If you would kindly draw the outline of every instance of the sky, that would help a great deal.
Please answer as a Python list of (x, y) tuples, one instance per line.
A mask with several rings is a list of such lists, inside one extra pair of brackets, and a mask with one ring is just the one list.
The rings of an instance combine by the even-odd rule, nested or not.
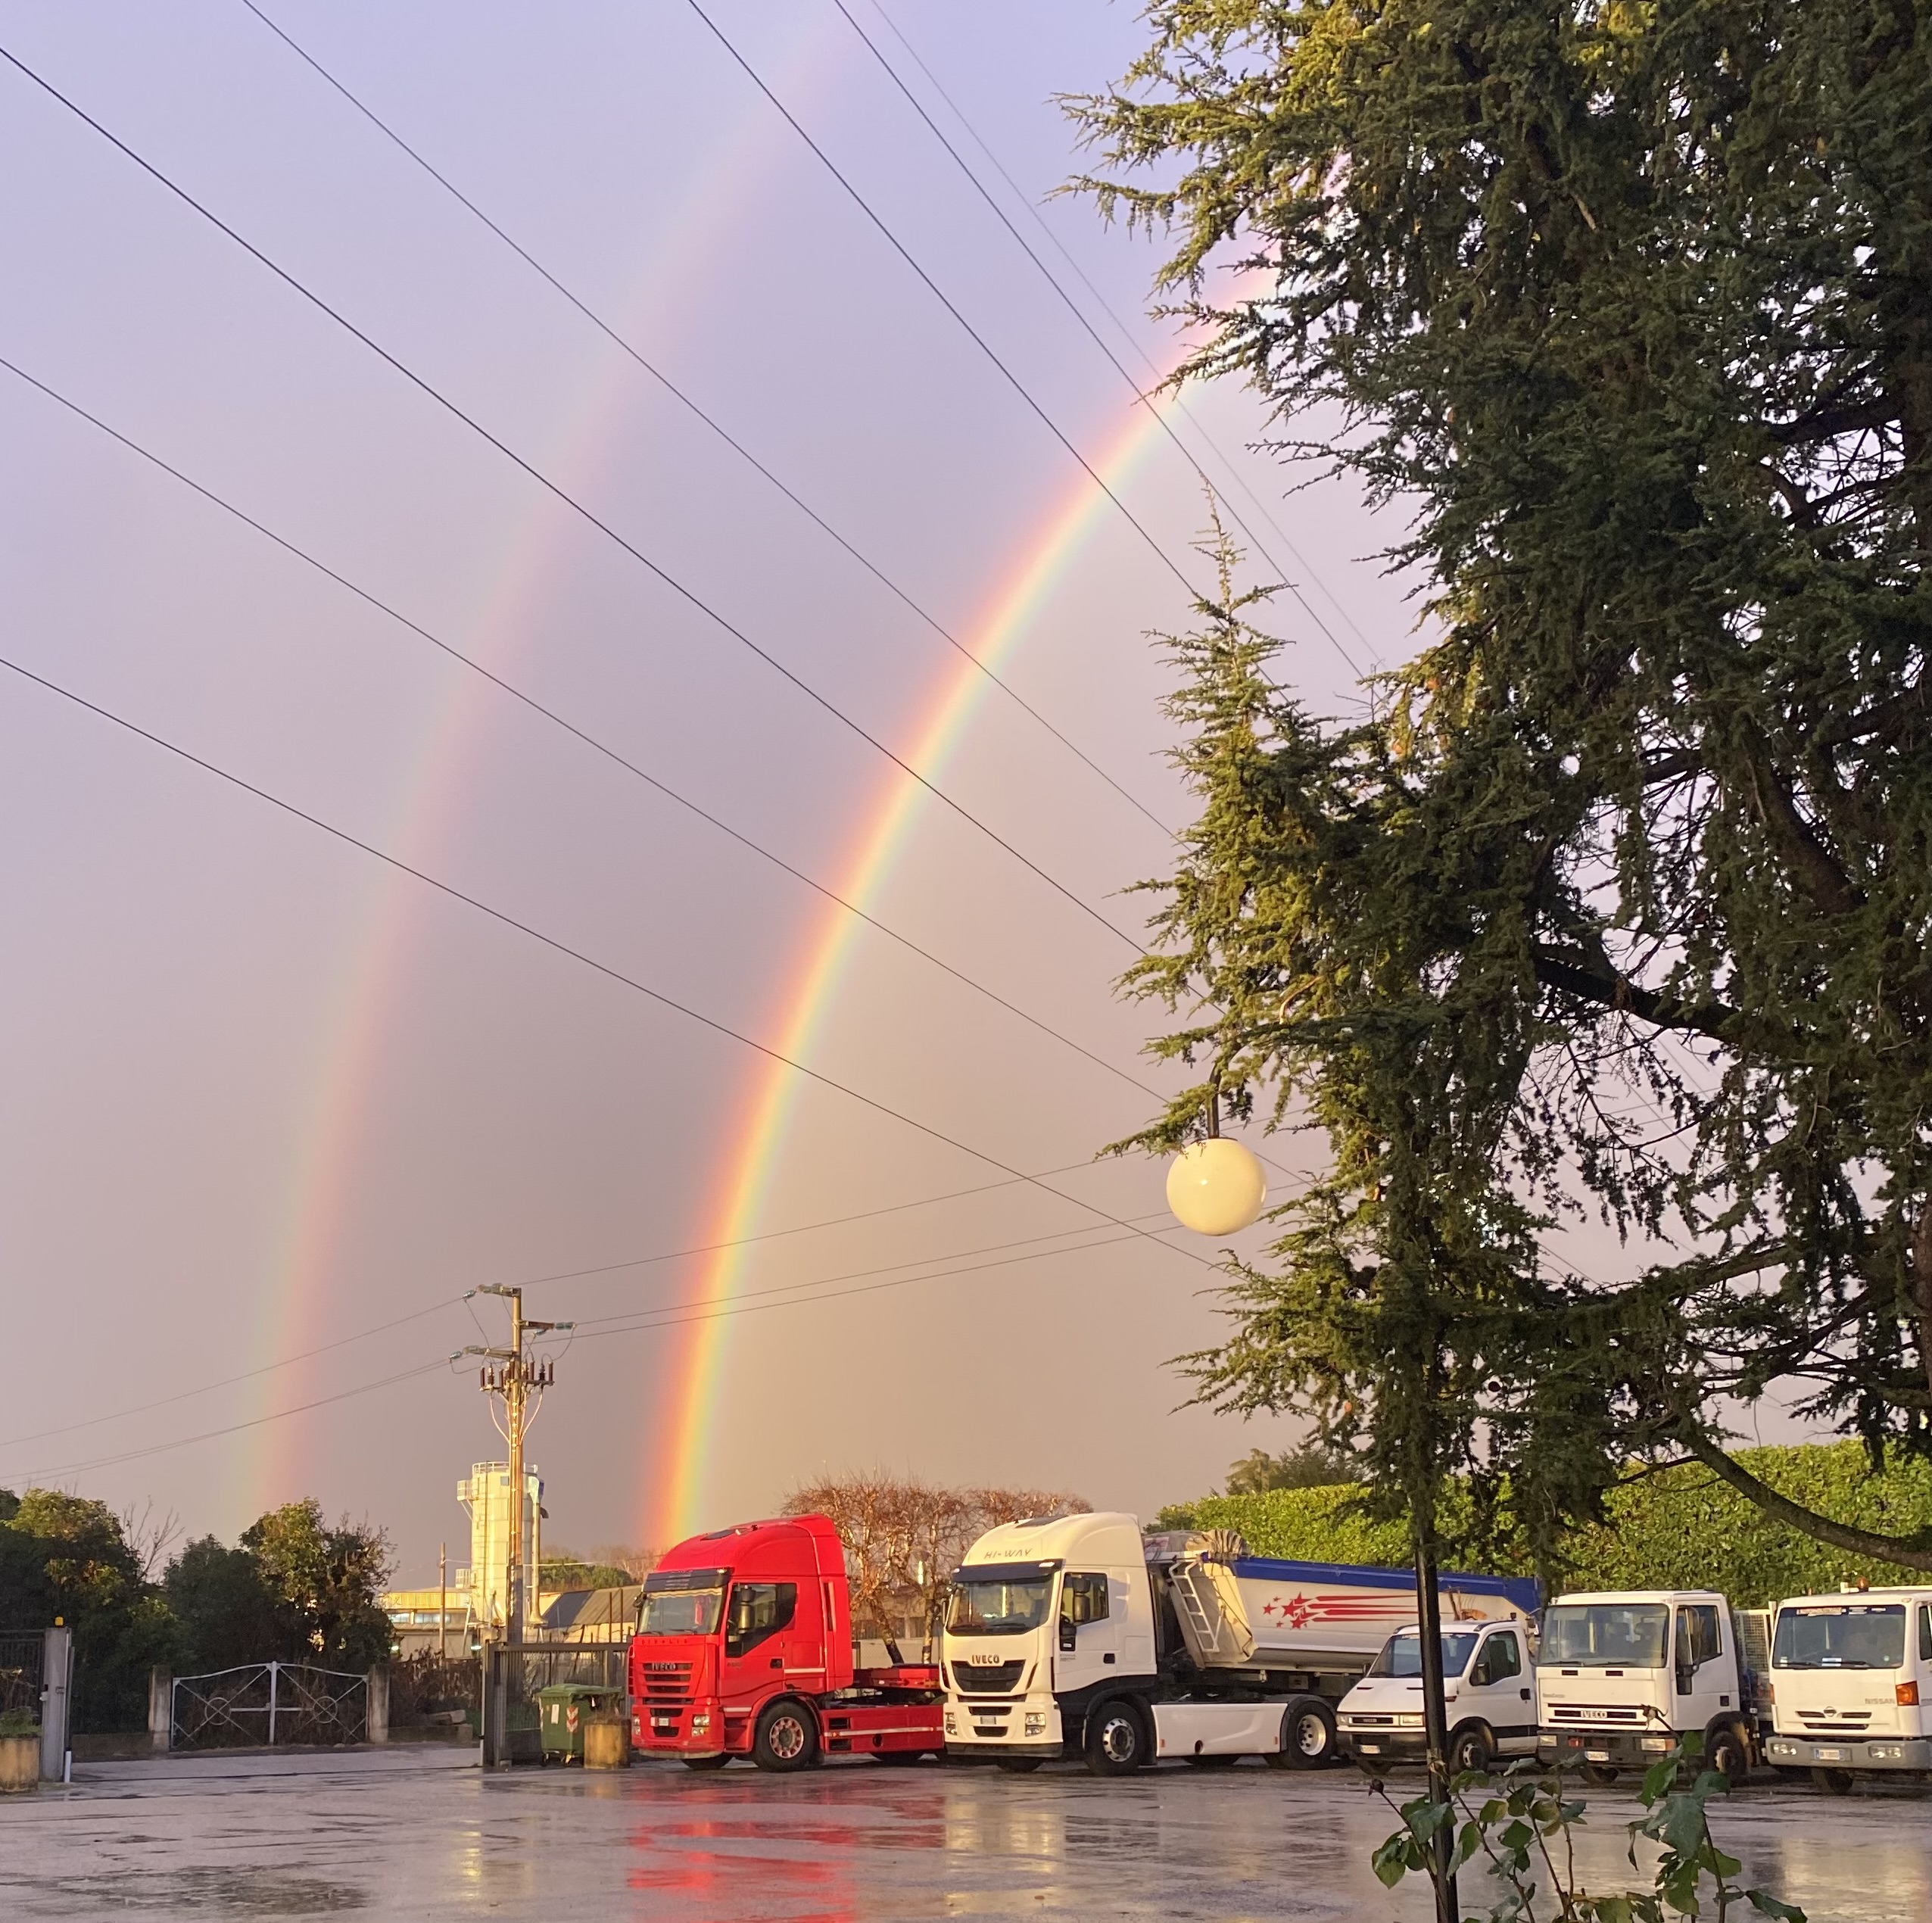
[[(1167, 762), (1168, 669), (1148, 634), (1185, 625), (1208, 471), (1260, 539), (1285, 680), (1322, 712), (1354, 701), (1357, 670), (1406, 651), (1416, 607), (1376, 557), (1401, 529), (1254, 448), (1266, 423), (1242, 391), (1197, 391), (1161, 426), (1137, 398), (1184, 344), (1148, 308), (1158, 248), (1051, 192), (1082, 163), (1056, 96), (1105, 86), (1137, 51), (1135, 11), (1098, 0), (771, 0), (615, 4), (67, 4), (0, 5), (0, 634), (1, 1236), (9, 1330), (0, 1485), (53, 1483), (230, 1538), (265, 1507), (303, 1496), (390, 1530), (407, 1580), (466, 1540), (455, 1481), (500, 1449), (464, 1346), (503, 1339), (499, 1285), (524, 1285), (528, 1314), (574, 1323), (531, 1436), (554, 1544), (656, 1544), (774, 1509), (802, 1481), (857, 1467), (1055, 1490), (1142, 1513), (1217, 1485), (1232, 1460), (1296, 1432), (1190, 1408), (1170, 1358), (1216, 1339), (1214, 1249), (1172, 1224), (1157, 1162), (1093, 1157), (1153, 1114), (1172, 1079), (1139, 1055), (1158, 1014), (1114, 996), (1149, 906), (1123, 890), (1166, 868), (1189, 804)], [(1262, 1143), (1280, 1195), (1312, 1146)]]

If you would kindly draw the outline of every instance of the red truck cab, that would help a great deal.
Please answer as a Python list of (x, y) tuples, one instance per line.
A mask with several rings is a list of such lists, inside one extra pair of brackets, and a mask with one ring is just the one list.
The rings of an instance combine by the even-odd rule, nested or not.
[(806, 1767), (827, 1755), (863, 1754), (912, 1760), (944, 1752), (941, 1682), (936, 1667), (906, 1666), (872, 1671), (856, 1670), (843, 1546), (828, 1518), (807, 1516), (743, 1524), (693, 1538), (674, 1547), (647, 1576), (629, 1665), (634, 1748), (643, 1753), (675, 1755), (693, 1769), (721, 1768), (737, 1756), (774, 1771)]

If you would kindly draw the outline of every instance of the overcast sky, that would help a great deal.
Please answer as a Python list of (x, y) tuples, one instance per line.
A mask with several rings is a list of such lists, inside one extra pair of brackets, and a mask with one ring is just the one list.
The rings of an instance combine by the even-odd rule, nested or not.
[[(8, 1328), (0, 1485), (51, 1480), (230, 1537), (264, 1507), (304, 1494), (391, 1529), (407, 1578), (464, 1554), (455, 1480), (498, 1447), (462, 1346), (501, 1332), (477, 1285), (527, 1282), (531, 1314), (582, 1321), (532, 1435), (556, 1542), (637, 1541), (771, 1510), (802, 1479), (859, 1464), (1058, 1488), (1142, 1511), (1211, 1487), (1237, 1455), (1293, 1432), (1187, 1410), (1168, 1358), (1214, 1336), (1208, 1248), (1166, 1226), (1158, 1165), (1079, 1166), (1152, 1112), (1161, 1077), (1136, 1057), (1153, 1017), (1112, 996), (1147, 905), (1119, 891), (1162, 868), (1187, 805), (1164, 763), (1166, 669), (1143, 631), (1181, 625), (1204, 501), (1189, 458), (1158, 434), (1084, 519), (1080, 496), (1133, 429), (1134, 394), (830, 0), (717, 0), (712, 17), (825, 155), (821, 161), (684, 0), (545, 6), (265, 0), (261, 11), (866, 559), (847, 553), (237, 0), (0, 5), (0, 653), (208, 768), (12, 672), (2, 672), (0, 1195)], [(1155, 250), (1045, 193), (1080, 164), (1054, 95), (1105, 85), (1136, 49), (1134, 10), (1097, 0), (847, 2), (1092, 326), (1143, 382), (1177, 338), (1145, 316)], [(1351, 667), (1402, 650), (1415, 612), (1372, 556), (1393, 538), (1345, 488), (1289, 495), (1250, 397), (1202, 394), (1175, 429), (1230, 494), (1304, 598), (1277, 603), (1288, 677), (1320, 709), (1350, 700)], [(707, 1258), (644, 1262), (715, 1239), (772, 1071), (830, 909), (868, 828), (896, 806), (904, 834), (824, 1005), (756, 1194), (722, 1322)], [(1005, 636), (1002, 690), (984, 688), (942, 750), (928, 725), (989, 623), (1055, 527), (1077, 529)], [(709, 1369), (680, 1479), (672, 1435), (698, 1366)], [(894, 765), (925, 747), (936, 799)], [(550, 709), (537, 713), (436, 641)]]

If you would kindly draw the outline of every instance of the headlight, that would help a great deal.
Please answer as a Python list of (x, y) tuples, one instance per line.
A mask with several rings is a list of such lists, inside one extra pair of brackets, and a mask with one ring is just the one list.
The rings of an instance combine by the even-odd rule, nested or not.
[(949, 1710), (944, 1715), (944, 1728), (946, 1733), (950, 1734), (957, 1734), (958, 1728), (957, 1719), (953, 1712)]
[(1425, 1718), (1423, 1714), (1414, 1713), (1398, 1713), (1394, 1718), (1394, 1726), (1405, 1728), (1423, 1728), (1425, 1725)]
[(1647, 1735), (1640, 1740), (1640, 1747), (1644, 1751), (1654, 1753), (1666, 1753), (1673, 1747), (1672, 1738)]
[(1024, 1717), (1024, 1734), (1030, 1737), (1038, 1737), (1045, 1734), (1048, 1719), (1043, 1713), (1027, 1713)]
[(693, 1734), (700, 1734), (708, 1731), (711, 1721), (709, 1713), (696, 1714), (693, 1716), (691, 1727)]

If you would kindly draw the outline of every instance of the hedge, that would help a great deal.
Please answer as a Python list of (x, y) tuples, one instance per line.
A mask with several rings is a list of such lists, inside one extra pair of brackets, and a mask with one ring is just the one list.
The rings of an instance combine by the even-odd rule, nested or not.
[[(1699, 1467), (1683, 1466), (1642, 1478), (1612, 1492), (1606, 1523), (1578, 1531), (1563, 1545), (1563, 1586), (1572, 1590), (1718, 1588), (1741, 1606), (1762, 1606), (1793, 1594), (1831, 1591), (1862, 1576), (1874, 1584), (1932, 1584), (1932, 1574), (1846, 1554), (1781, 1525)], [(1372, 1521), (1360, 1513), (1360, 1489), (1343, 1486), (1209, 1497), (1162, 1510), (1157, 1523), (1165, 1529), (1227, 1528), (1239, 1532), (1256, 1555), (1381, 1566), (1404, 1566), (1410, 1558), (1404, 1523)], [(1894, 1458), (1874, 1475), (1862, 1445), (1850, 1442), (1740, 1451), (1737, 1459), (1772, 1488), (1849, 1525), (1898, 1535), (1932, 1526), (1932, 1463)], [(1527, 1556), (1507, 1553), (1489, 1560), (1506, 1573), (1522, 1572)]]

